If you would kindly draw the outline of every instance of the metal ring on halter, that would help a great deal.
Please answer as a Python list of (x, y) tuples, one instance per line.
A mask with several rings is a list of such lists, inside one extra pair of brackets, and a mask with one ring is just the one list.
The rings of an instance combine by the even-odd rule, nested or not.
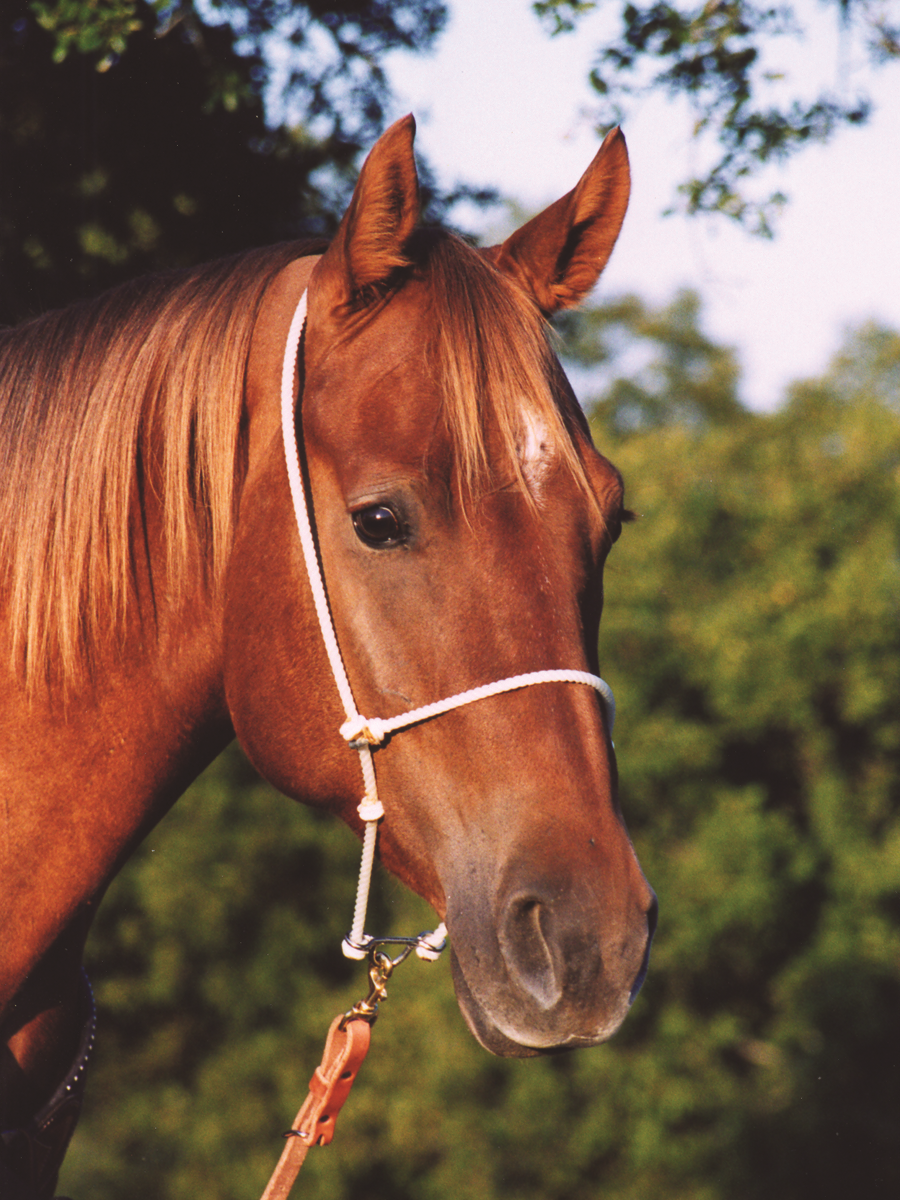
[(398, 964), (414, 951), (418, 957), (426, 961), (436, 961), (446, 946), (447, 938), (447, 927), (443, 923), (431, 932), (424, 932), (414, 937), (385, 937), (363, 934), (359, 941), (353, 940), (349, 934), (343, 939), (342, 948), (346, 957), (358, 960), (362, 960), (372, 951), (385, 946), (403, 946), (405, 950), (393, 960)]

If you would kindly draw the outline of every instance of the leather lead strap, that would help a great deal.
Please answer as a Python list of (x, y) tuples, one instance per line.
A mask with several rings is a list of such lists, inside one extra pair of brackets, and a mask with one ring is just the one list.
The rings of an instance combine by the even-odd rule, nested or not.
[(310, 1080), (309, 1092), (286, 1138), (285, 1148), (262, 1196), (262, 1200), (286, 1200), (311, 1145), (327, 1145), (333, 1137), (337, 1115), (348, 1096), (370, 1044), (371, 1024), (363, 1019), (348, 1019), (343, 1015), (335, 1018), (328, 1032), (322, 1061)]

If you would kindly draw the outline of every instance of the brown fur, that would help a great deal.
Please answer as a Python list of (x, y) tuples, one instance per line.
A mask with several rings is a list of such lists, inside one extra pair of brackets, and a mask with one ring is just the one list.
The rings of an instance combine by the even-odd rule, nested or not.
[[(581, 294), (602, 269), (627, 197), (627, 158), (621, 137), (609, 139), (573, 194), (494, 250), (479, 253), (445, 233), (415, 233), (418, 203), (410, 118), (389, 129), (370, 154), (337, 237), (317, 260), (308, 245), (275, 248), (188, 272), (146, 280), (0, 336), (0, 724), (0, 902), (5, 949), (0, 958), (0, 1117), (4, 1129), (23, 1128), (69, 1070), (83, 1019), (78, 963), (97, 901), (131, 850), (233, 735), (263, 776), (293, 798), (329, 809), (358, 831), (359, 769), (338, 733), (341, 711), (300, 558), (280, 442), (278, 395), (285, 339), (300, 292), (310, 290), (302, 417), (308, 486), (315, 500), (316, 534), (342, 654), (362, 711), (381, 715), (527, 670), (558, 667), (596, 671), (603, 566), (622, 507), (622, 480), (590, 445), (579, 409), (548, 349), (541, 314)], [(618, 1027), (643, 977), (656, 908), (618, 814), (608, 723), (593, 690), (549, 684), (504, 694), (421, 724), (378, 751), (379, 786), (388, 804), (378, 846), (384, 865), (431, 903), (451, 933), (451, 962), (462, 1012), (481, 1044), (498, 1054), (522, 1056), (602, 1042)], [(385, 503), (402, 523), (402, 541), (377, 547), (358, 534), (359, 507)], [(17, 1191), (48, 1196), (66, 1144), (61, 1137), (38, 1180), (21, 1179)]]
[(608, 261), (623, 223), (630, 195), (630, 172), (626, 145), (621, 131), (617, 128), (610, 131), (593, 161), (575, 188), (519, 229), (496, 251), (497, 261), (503, 270), (520, 280), (523, 286), (535, 299), (542, 311), (548, 314), (579, 304), (590, 291)]
[(359, 293), (385, 280), (391, 272), (409, 265), (404, 246), (417, 224), (419, 209), (418, 184), (412, 148), (416, 124), (411, 116), (393, 125), (376, 146), (362, 171), (357, 189), (336, 238), (342, 252), (346, 251), (344, 260), (349, 291)]

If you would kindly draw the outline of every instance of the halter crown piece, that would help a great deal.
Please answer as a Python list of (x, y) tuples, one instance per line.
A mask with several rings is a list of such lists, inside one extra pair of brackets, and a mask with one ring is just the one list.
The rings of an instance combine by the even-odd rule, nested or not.
[(307, 291), (302, 292), (288, 332), (282, 369), (281, 392), (282, 429), (289, 482), (301, 544), (320, 628), (335, 681), (347, 718), (340, 728), (341, 735), (358, 753), (366, 792), (357, 810), (365, 825), (361, 866), (352, 926), (341, 946), (346, 957), (363, 959), (373, 944), (398, 943), (414, 949), (420, 958), (436, 960), (446, 944), (447, 930), (443, 922), (432, 932), (409, 938), (374, 938), (364, 932), (367, 904), (375, 853), (378, 823), (386, 815), (378, 796), (372, 749), (381, 745), (390, 734), (456, 708), (492, 696), (538, 684), (557, 682), (582, 684), (596, 689), (603, 701), (610, 736), (615, 718), (615, 703), (610, 686), (597, 675), (573, 670), (543, 670), (519, 675), (490, 683), (387, 719), (365, 718), (357, 709), (334, 630), (318, 554), (312, 532), (298, 452), (294, 419), (294, 374), (307, 308)]

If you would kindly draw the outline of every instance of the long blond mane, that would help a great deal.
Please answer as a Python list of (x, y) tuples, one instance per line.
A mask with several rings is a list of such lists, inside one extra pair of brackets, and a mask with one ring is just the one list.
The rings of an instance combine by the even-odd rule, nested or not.
[(204, 544), (211, 586), (220, 580), (232, 537), (235, 489), (239, 476), (239, 425), (249, 344), (262, 297), (270, 281), (290, 261), (304, 253), (303, 246), (289, 245), (258, 251), (189, 271), (150, 277), (5, 332), (0, 339), (0, 600), (6, 608), (15, 664), (30, 684), (51, 669), (70, 680), (82, 666), (86, 649), (121, 624), (131, 588), (131, 525), (146, 486), (159, 488), (170, 586), (177, 587), (189, 556)]

